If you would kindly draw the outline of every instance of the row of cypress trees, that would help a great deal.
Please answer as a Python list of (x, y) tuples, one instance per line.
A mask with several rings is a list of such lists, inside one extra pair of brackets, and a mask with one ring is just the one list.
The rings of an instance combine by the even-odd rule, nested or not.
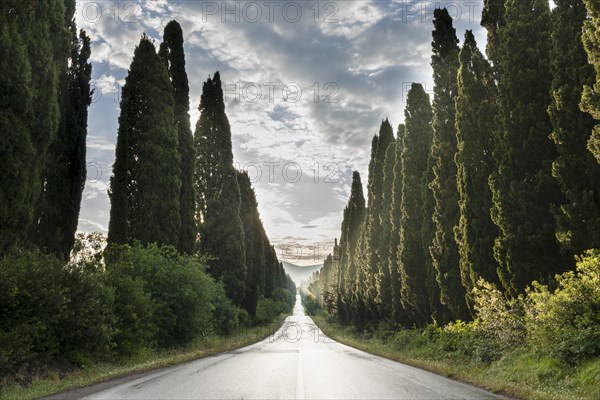
[(600, 111), (600, 9), (594, 0), (557, 0), (552, 12), (546, 0), (486, 0), (481, 23), (488, 31), (487, 58), (480, 52), (471, 31), (467, 31), (461, 48), (448, 10), (435, 9), (431, 61), (435, 86), (432, 103), (420, 84), (413, 84), (408, 95), (404, 125), (399, 126), (395, 139), (388, 119), (382, 122), (378, 135), (373, 137), (366, 204), (358, 171), (353, 176), (351, 196), (344, 211), (340, 244), (315, 278), (320, 303), (343, 322), (363, 326), (385, 319), (409, 326), (423, 326), (431, 322), (443, 324), (456, 319), (468, 320), (474, 316), (472, 291), (482, 279), (501, 288), (509, 298), (519, 296), (533, 280), (552, 285), (555, 274), (571, 268), (573, 257), (600, 245), (600, 154), (598, 146)]
[(0, 255), (4, 255), (13, 247), (34, 245), (66, 260), (73, 246), (86, 174), (86, 152), (87, 116), (92, 94), (90, 83), (92, 68), (90, 62), (90, 40), (84, 31), (78, 32), (74, 20), (75, 0), (51, 0), (40, 2), (28, 2), (9, 0), (0, 3), (0, 158), (2, 162), (0, 169)]
[(189, 85), (186, 71), (182, 29), (176, 21), (171, 21), (165, 28), (163, 42), (157, 52), (153, 42), (144, 34), (136, 49), (122, 93), (116, 156), (109, 192), (111, 203), (108, 243), (128, 244), (138, 241), (143, 244), (173, 245), (180, 253), (209, 255), (208, 270), (217, 279), (221, 280), (230, 299), (254, 316), (260, 296), (270, 297), (276, 288), (286, 288), (295, 293), (295, 286), (285, 271), (268, 239), (259, 216), (256, 197), (248, 175), (234, 169), (230, 125), (226, 114), (219, 71), (204, 82), (199, 108), (200, 116), (192, 136), (189, 112)]

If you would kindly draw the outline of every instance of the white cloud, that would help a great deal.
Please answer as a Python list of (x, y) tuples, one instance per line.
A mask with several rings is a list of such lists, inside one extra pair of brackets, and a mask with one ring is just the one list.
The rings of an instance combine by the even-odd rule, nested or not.
[[(465, 29), (473, 29), (482, 48), (486, 44), (475, 2), (438, 1), (410, 2), (400, 0), (389, 2), (369, 0), (318, 3), (319, 15), (315, 18), (315, 2), (278, 2), (270, 21), (267, 7), (262, 3), (261, 18), (252, 24), (243, 10), (249, 2), (217, 2), (148, 0), (138, 3), (119, 2), (119, 18), (115, 19), (115, 2), (79, 1), (77, 16), (78, 25), (92, 36), (92, 56), (95, 82), (102, 88), (122, 85), (141, 34), (145, 32), (159, 44), (163, 27), (173, 18), (180, 23), (184, 32), (187, 68), (190, 83), (191, 121), (193, 128), (199, 115), (197, 109), (203, 81), (218, 69), (226, 86), (227, 113), (232, 127), (235, 160), (242, 166), (260, 165), (262, 176), (254, 184), (264, 225), (273, 243), (284, 243), (292, 238), (306, 246), (338, 236), (342, 210), (349, 194), (352, 170), (359, 170), (365, 183), (372, 134), (377, 132), (382, 118), (389, 117), (394, 127), (402, 121), (407, 83), (422, 82), (431, 87), (430, 49), (431, 35), (431, 13), (436, 3), (453, 6), (460, 19), (457, 23), (457, 36), (462, 39)], [(88, 160), (102, 166), (102, 178), (85, 186), (81, 228), (90, 221), (103, 227), (108, 225), (109, 200), (106, 193), (116, 139), (119, 95), (103, 89), (103, 97), (90, 108), (90, 133), (88, 139)], [(298, 164), (304, 174), (299, 182), (290, 182), (282, 178), (283, 166)], [(302, 89), (302, 96), (295, 102), (281, 90), (285, 84), (293, 84)], [(330, 172), (325, 165), (334, 165), (340, 178), (338, 183), (323, 183)], [(294, 6), (300, 4), (303, 16), (296, 22), (289, 22)], [(240, 22), (234, 22), (235, 16), (224, 13), (223, 4), (230, 9), (240, 7)], [(249, 101), (256, 86), (262, 89), (261, 101)], [(269, 168), (265, 163), (277, 163), (273, 182), (268, 180)], [(277, 83), (271, 100), (268, 90), (273, 81)], [(338, 102), (324, 102), (324, 97), (329, 94)], [(210, 3), (219, 7), (214, 13), (208, 8)], [(96, 17), (97, 6), (101, 8), (101, 18)], [(243, 96), (244, 84), (249, 91)]]

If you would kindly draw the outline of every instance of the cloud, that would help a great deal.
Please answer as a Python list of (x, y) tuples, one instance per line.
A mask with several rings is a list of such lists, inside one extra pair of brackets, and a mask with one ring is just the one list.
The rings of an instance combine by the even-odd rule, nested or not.
[(376, 133), (383, 118), (389, 117), (394, 126), (402, 122), (407, 90), (412, 82), (420, 82), (432, 89), (432, 73), (430, 65), (431, 19), (435, 5), (447, 6), (456, 20), (457, 36), (462, 39), (465, 29), (473, 29), (481, 48), (485, 47), (485, 35), (479, 24), (482, 3), (469, 1), (392, 1), (366, 0), (335, 2), (275, 1), (271, 10), (266, 2), (221, 2), (148, 0), (134, 3), (78, 1), (77, 22), (92, 37), (93, 80), (101, 92), (90, 108), (88, 147), (88, 161), (101, 169), (101, 177), (86, 185), (79, 229), (84, 229), (91, 221), (101, 227), (107, 226), (110, 206), (107, 191), (116, 140), (120, 93), (135, 47), (144, 31), (159, 44), (164, 26), (173, 18), (181, 24), (184, 34), (187, 70), (190, 83), (190, 117), (193, 128), (196, 124), (202, 83), (218, 69), (223, 79), (227, 112), (231, 125), (235, 159), (239, 168), (248, 170), (254, 181), (261, 217), (271, 241), (278, 245), (296, 241), (305, 252), (313, 251), (316, 243), (328, 243), (339, 234), (342, 211), (348, 199), (353, 169), (360, 172), (365, 184), (372, 135)]

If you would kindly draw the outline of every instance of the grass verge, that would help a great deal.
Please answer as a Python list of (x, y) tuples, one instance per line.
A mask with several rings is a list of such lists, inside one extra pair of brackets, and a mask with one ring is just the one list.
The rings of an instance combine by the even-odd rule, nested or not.
[(494, 392), (525, 400), (600, 400), (600, 358), (589, 361), (576, 368), (565, 366), (550, 358), (540, 358), (531, 351), (521, 348), (493, 362), (476, 362), (453, 351), (431, 342), (424, 331), (400, 331), (397, 335), (379, 332), (356, 332), (354, 328), (340, 325), (322, 316), (312, 316), (313, 320), (325, 334), (335, 340), (363, 351), (410, 365), (481, 387)]
[(184, 347), (162, 350), (148, 350), (128, 359), (117, 362), (92, 362), (84, 368), (67, 373), (63, 378), (58, 372), (49, 371), (44, 378), (34, 378), (30, 385), (24, 386), (16, 384), (9, 385), (0, 389), (0, 398), (25, 400), (33, 399), (114, 379), (137, 373), (174, 365), (227, 351), (241, 348), (260, 341), (272, 334), (280, 327), (287, 316), (282, 314), (273, 323), (263, 326), (253, 327), (239, 333), (226, 336), (210, 336), (198, 339)]

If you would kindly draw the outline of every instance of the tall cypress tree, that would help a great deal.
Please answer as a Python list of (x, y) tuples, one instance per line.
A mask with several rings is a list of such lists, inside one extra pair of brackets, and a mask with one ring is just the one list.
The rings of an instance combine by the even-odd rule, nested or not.
[(92, 94), (90, 86), (92, 67), (88, 61), (91, 54), (90, 39), (83, 30), (78, 35), (74, 20), (71, 25), (72, 47), (69, 66), (61, 101), (61, 118), (57, 136), (49, 148), (43, 176), (43, 189), (35, 211), (34, 223), (30, 226), (30, 239), (33, 243), (66, 259), (69, 255), (74, 243), (82, 197), (86, 176), (86, 144), (88, 108), (91, 104)]
[(240, 214), (244, 230), (247, 275), (245, 287), (246, 287), (246, 292), (243, 306), (251, 315), (255, 315), (258, 298), (261, 294), (260, 280), (265, 267), (264, 240), (264, 233), (258, 210), (258, 205), (253, 187), (252, 189), (250, 178), (246, 172), (238, 172), (237, 178), (240, 189), (241, 201)]
[(398, 261), (401, 286), (401, 303), (411, 321), (420, 326), (426, 325), (431, 315), (429, 293), (427, 282), (428, 272), (425, 265), (425, 251), (421, 237), (423, 221), (423, 216), (421, 212), (422, 198), (422, 182), (427, 169), (429, 152), (432, 136), (432, 111), (429, 98), (420, 84), (413, 83), (408, 94), (405, 115), (406, 132), (404, 136), (402, 157), (402, 195), (400, 228), (398, 252)]
[(553, 11), (552, 56), (552, 101), (548, 110), (554, 130), (551, 135), (558, 151), (558, 157), (553, 164), (553, 174), (557, 179), (566, 201), (555, 209), (557, 228), (557, 237), (565, 254), (571, 257), (587, 249), (600, 247), (600, 166), (586, 147), (594, 124), (593, 118), (580, 110), (579, 105), (584, 85), (590, 85), (594, 82), (593, 67), (589, 64), (581, 38), (583, 24), (586, 19), (587, 13), (583, 0), (556, 0), (556, 7)]
[(429, 247), (440, 291), (440, 301), (449, 308), (455, 319), (465, 319), (468, 314), (464, 300), (465, 294), (460, 277), (458, 248), (453, 233), (454, 227), (458, 225), (459, 215), (455, 157), (457, 146), (455, 118), (455, 98), (458, 91), (457, 82), (459, 46), (452, 20), (446, 8), (434, 10), (434, 25), (432, 47), (432, 63), (434, 83), (433, 116), (433, 130), (432, 153), (434, 178), (430, 185), (435, 201), (433, 220), (435, 224), (435, 238)]
[[(204, 83), (200, 104), (200, 117), (197, 123), (194, 138), (196, 150), (195, 161), (196, 219), (199, 226), (201, 252), (213, 256), (209, 263), (209, 271), (214, 277), (223, 281), (228, 295), (236, 305), (242, 305), (245, 295), (246, 263), (245, 244), (243, 225), (240, 217), (241, 195), (233, 163), (233, 158), (230, 126), (226, 115), (219, 71)], [(275, 256), (270, 258), (273, 264), (278, 264)], [(277, 274), (277, 265), (273, 265), (273, 272)], [(277, 286), (276, 280), (269, 289)]]
[(33, 112), (33, 104), (31, 65), (27, 51), (27, 41), (20, 29), (20, 21), (16, 16), (12, 17), (8, 12), (10, 4), (3, 1), (0, 5), (0, 94), (0, 157), (2, 161), (0, 168), (0, 254), (24, 236), (24, 227), (28, 226), (31, 210), (32, 183), (35, 174), (28, 163), (33, 162), (35, 155), (30, 129), (30, 123)]
[(498, 265), (493, 255), (494, 241), (498, 234), (497, 228), (491, 219), (492, 195), (489, 185), (489, 177), (495, 168), (492, 152), (494, 148), (494, 136), (497, 131), (494, 119), (489, 117), (497, 114), (497, 90), (491, 66), (478, 49), (472, 31), (466, 31), (464, 45), (460, 52), (460, 66), (458, 74), (458, 94), (456, 100), (456, 122), (458, 149), (456, 157), (460, 215), (459, 224), (455, 231), (460, 257), (460, 270), (462, 283), (465, 289), (469, 307), (473, 306), (472, 291), (480, 277), (499, 286), (497, 270)]
[(115, 160), (109, 195), (111, 199), (111, 212), (108, 239), (109, 243), (129, 243), (137, 239), (143, 244), (155, 243), (176, 245), (180, 227), (179, 206), (180, 177), (177, 132), (174, 121), (172, 90), (167, 71), (154, 46), (148, 37), (144, 35), (135, 50), (133, 59), (122, 93), (121, 108)]
[(344, 241), (340, 240), (340, 271), (339, 282), (340, 302), (344, 307), (337, 310), (345, 310), (339, 314), (341, 318), (345, 318), (347, 323), (352, 316), (352, 297), (354, 290), (354, 283), (357, 278), (357, 272), (355, 260), (355, 253), (362, 220), (365, 213), (365, 202), (360, 174), (354, 170), (352, 178), (351, 191), (347, 206), (344, 210), (344, 219), (342, 225), (342, 236)]
[(195, 250), (196, 229), (194, 217), (194, 189), (193, 185), (194, 173), (194, 153), (193, 138), (191, 130), (189, 110), (190, 106), (188, 78), (185, 67), (186, 63), (183, 45), (183, 33), (180, 25), (175, 21), (170, 21), (165, 28), (163, 36), (163, 42), (160, 46), (159, 54), (166, 64), (172, 85), (175, 121), (178, 131), (178, 139), (180, 160), (181, 182), (179, 205), (180, 218), (181, 224), (177, 247), (180, 252), (191, 253)]
[(401, 294), (399, 269), (398, 260), (398, 248), (400, 237), (401, 212), (402, 196), (402, 185), (403, 181), (402, 172), (402, 154), (404, 138), (406, 129), (404, 124), (400, 124), (398, 128), (395, 149), (394, 164), (392, 174), (392, 179), (391, 202), (389, 215), (390, 221), (388, 264), (390, 278), (391, 316), (393, 321), (401, 322), (403, 311), (400, 299)]
[[(588, 56), (589, 62), (594, 66), (595, 72), (595, 81), (591, 84), (585, 86), (581, 104), (583, 110), (592, 115), (596, 121), (600, 121), (600, 22), (600, 4), (594, 0), (584, 0), (589, 17), (585, 22), (583, 32), (582, 40)], [(591, 136), (588, 142), (588, 148), (595, 157), (598, 163), (600, 163), (600, 123), (597, 123), (593, 129)]]
[(552, 129), (547, 112), (551, 80), (550, 71), (544, 67), (550, 64), (551, 42), (550, 32), (551, 22), (548, 2), (544, 0), (509, 0), (506, 4), (506, 26), (501, 30), (500, 109), (502, 128), (494, 154), (498, 167), (491, 179), (494, 205), (492, 218), (501, 231), (495, 243), (495, 256), (500, 266), (500, 280), (511, 296), (520, 293), (534, 280), (546, 281), (564, 268), (567, 264), (560, 256), (555, 235), (555, 224), (551, 209), (552, 205), (562, 203), (559, 189), (551, 173), (551, 163), (556, 157), (556, 149), (548, 137)]
[(74, 0), (51, 0), (42, 2), (3, 1), (0, 5), (0, 74), (1, 104), (0, 119), (0, 157), (4, 166), (0, 172), (0, 254), (10, 246), (25, 240), (42, 187), (41, 178), (49, 144), (54, 140), (58, 129), (60, 117), (60, 95), (61, 83), (66, 81), (67, 61), (70, 55), (70, 37), (69, 28), (74, 11)]
[[(382, 240), (382, 229), (381, 220), (384, 209), (383, 192), (384, 194), (384, 169), (386, 152), (389, 144), (393, 143), (394, 139), (393, 129), (387, 119), (381, 122), (378, 138), (376, 141), (376, 147), (373, 152), (374, 157), (371, 161), (370, 173), (374, 176), (369, 178), (368, 196), (370, 200), (369, 207), (367, 213), (367, 245), (366, 252), (367, 262), (366, 267), (365, 298), (370, 315), (373, 319), (378, 319), (378, 306), (380, 299), (377, 282), (378, 277), (384, 270), (384, 266), (381, 264), (378, 250)], [(387, 264), (387, 257), (384, 263)]]
[(392, 315), (392, 277), (389, 262), (389, 255), (390, 249), (392, 201), (394, 177), (394, 169), (397, 151), (396, 149), (397, 141), (393, 141), (387, 147), (384, 164), (382, 188), (382, 198), (381, 211), (379, 216), (380, 238), (377, 249), (378, 263), (378, 273), (376, 278), (377, 292), (377, 303), (379, 306), (379, 312), (381, 317), (387, 319), (391, 319)]
[(368, 208), (366, 208), (360, 223), (358, 234), (356, 249), (354, 253), (352, 269), (356, 271), (355, 278), (352, 283), (353, 285), (352, 298), (353, 320), (353, 324), (360, 329), (365, 328), (370, 316), (368, 308), (368, 300), (366, 296), (367, 277), (369, 272), (368, 263), (368, 255), (367, 250), (368, 246), (367, 227), (367, 218)]

